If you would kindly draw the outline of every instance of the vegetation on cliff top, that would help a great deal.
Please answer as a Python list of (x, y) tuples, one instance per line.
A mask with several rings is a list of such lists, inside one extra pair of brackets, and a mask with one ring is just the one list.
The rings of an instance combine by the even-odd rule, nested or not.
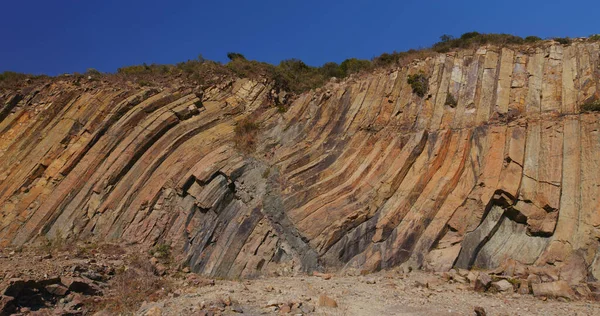
[[(341, 79), (353, 74), (370, 71), (379, 68), (394, 66), (403, 66), (416, 59), (420, 59), (457, 49), (472, 48), (487, 44), (493, 44), (502, 46), (511, 45), (534, 44), (543, 40), (535, 36), (521, 37), (508, 34), (486, 34), (475, 32), (467, 32), (456, 38), (450, 35), (442, 35), (439, 42), (433, 44), (431, 48), (401, 52), (384, 53), (370, 60), (353, 58), (347, 59), (341, 63), (329, 62), (324, 64), (320, 67), (309, 66), (299, 59), (291, 59), (283, 60), (277, 65), (247, 59), (243, 54), (235, 52), (228, 52), (229, 63), (223, 64), (218, 62), (207, 60), (200, 55), (197, 59), (172, 65), (145, 64), (122, 67), (117, 70), (117, 75), (136, 82), (141, 86), (149, 86), (158, 78), (162, 78), (176, 76), (190, 81), (194, 84), (203, 85), (210, 85), (220, 82), (225, 77), (238, 77), (256, 79), (266, 78), (274, 82), (276, 88), (296, 93), (300, 93), (323, 86), (329, 79), (333, 77)], [(0, 73), (0, 87), (23, 81), (28, 78), (36, 78), (36, 76), (11, 72)], [(94, 69), (89, 69), (85, 74), (72, 74), (78, 78), (85, 76), (96, 78), (104, 75)], [(568, 38), (551, 38), (561, 44), (569, 44), (572, 40)], [(592, 41), (600, 41), (600, 35), (596, 34), (587, 38)], [(415, 92), (419, 95), (421, 89), (417, 88)]]

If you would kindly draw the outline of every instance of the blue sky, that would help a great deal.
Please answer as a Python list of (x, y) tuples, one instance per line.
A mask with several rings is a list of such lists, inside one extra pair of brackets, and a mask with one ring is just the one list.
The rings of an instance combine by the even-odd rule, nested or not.
[(406, 1), (348, 0), (344, 1), (280, 0), (239, 1), (235, 0), (195, 1), (115, 0), (7, 0), (2, 3), (0, 58), (0, 72), (7, 70), (30, 73), (54, 75), (67, 72), (84, 72), (88, 67), (113, 73), (119, 66), (146, 63), (174, 63), (196, 58), (200, 54), (211, 60), (226, 61), (226, 52), (233, 51), (243, 53), (247, 58), (276, 63), (283, 59), (298, 58), (310, 65), (318, 66), (328, 61), (340, 62), (349, 57), (371, 58), (382, 53), (430, 46), (443, 34), (459, 35), (469, 31), (507, 33), (523, 36), (536, 35), (541, 37), (560, 36), (578, 37), (600, 32), (600, 1), (559, 1), (553, 0), (511, 1)]

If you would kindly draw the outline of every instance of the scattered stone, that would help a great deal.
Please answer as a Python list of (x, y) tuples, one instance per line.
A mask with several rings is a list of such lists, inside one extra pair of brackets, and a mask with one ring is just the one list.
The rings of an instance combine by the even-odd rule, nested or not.
[(337, 302), (332, 298), (324, 294), (321, 294), (319, 297), (318, 304), (319, 306), (336, 308), (337, 306), (338, 308)]
[(514, 289), (512, 284), (508, 281), (504, 279), (496, 282), (494, 282), (492, 284), (492, 288), (497, 291), (500, 292), (506, 292), (511, 291), (511, 293)]
[(475, 308), (474, 306), (474, 311), (476, 315), (477, 316), (485, 316), (487, 315), (485, 310), (484, 308), (480, 306), (476, 306)]
[(532, 284), (533, 294), (537, 297), (546, 297), (557, 298), (561, 297), (569, 299), (574, 299), (575, 294), (567, 282), (561, 279), (560, 281)]
[(315, 311), (315, 307), (311, 305), (308, 305), (304, 304), (300, 306), (300, 310), (305, 314), (312, 313)]
[(491, 277), (488, 274), (484, 273), (480, 273), (475, 282), (474, 289), (474, 290), (478, 292), (485, 292), (489, 287), (492, 281)]
[(236, 313), (244, 313), (243, 309), (239, 306), (237, 305), (235, 305), (231, 307), (231, 311), (235, 312)]
[(86, 279), (74, 277), (73, 278), (69, 277), (61, 277), (61, 283), (69, 289), (70, 291), (80, 293), (87, 295), (101, 295), (102, 293), (101, 289), (96, 285), (91, 282), (86, 280)]
[(529, 283), (527, 280), (523, 279), (521, 279), (519, 284), (518, 293), (523, 295), (530, 294), (530, 290)]
[(68, 288), (62, 285), (58, 284), (50, 284), (45, 287), (45, 290), (49, 293), (53, 295), (60, 296), (64, 296), (67, 294), (68, 290)]
[(280, 304), (280, 302), (276, 300), (269, 300), (265, 306), (266, 307), (279, 306)]
[(285, 304), (281, 306), (279, 310), (280, 314), (286, 314), (291, 312), (291, 307), (289, 305)]
[(315, 271), (314, 273), (313, 271), (313, 276), (320, 277), (325, 280), (328, 280), (332, 278), (332, 275), (330, 274), (322, 273)]
[(470, 271), (466, 278), (467, 278), (470, 284), (474, 286), (475, 282), (479, 275), (479, 272), (475, 271)]

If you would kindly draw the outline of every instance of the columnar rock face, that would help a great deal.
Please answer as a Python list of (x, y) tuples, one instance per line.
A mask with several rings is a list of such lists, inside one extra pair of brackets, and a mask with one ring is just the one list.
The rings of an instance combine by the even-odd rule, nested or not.
[[(400, 265), (437, 270), (478, 267), (495, 268), (511, 259), (530, 266), (555, 266), (568, 283), (600, 278), (600, 199), (600, 137), (598, 115), (580, 113), (580, 105), (600, 97), (600, 44), (580, 42), (569, 46), (551, 45), (521, 50), (491, 47), (460, 51), (414, 62), (410, 66), (329, 83), (326, 87), (298, 96), (284, 114), (269, 104), (273, 94), (269, 85), (244, 79), (224, 83), (201, 92), (183, 88), (147, 89), (104, 86), (82, 89), (58, 78), (47, 85), (3, 93), (0, 120), (0, 245), (20, 245), (41, 238), (75, 238), (171, 245), (195, 271), (213, 276), (244, 277), (265, 273), (334, 268), (382, 269)], [(258, 144), (250, 154), (236, 146), (235, 125), (242, 119), (259, 123)], [(413, 93), (406, 76), (421, 72), (429, 78), (428, 94), (422, 99)], [(451, 94), (457, 103), (447, 102)]]

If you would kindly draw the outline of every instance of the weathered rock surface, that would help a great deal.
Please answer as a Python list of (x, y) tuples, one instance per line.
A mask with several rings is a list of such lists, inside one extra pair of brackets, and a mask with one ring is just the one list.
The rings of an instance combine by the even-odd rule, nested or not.
[[(115, 240), (152, 245), (168, 243), (193, 272), (222, 277), (244, 277), (264, 273), (282, 274), (330, 268), (356, 268), (369, 271), (401, 265), (444, 271), (457, 268), (497, 268), (510, 258), (526, 266), (554, 266), (557, 278), (571, 284), (600, 277), (598, 196), (600, 188), (600, 139), (598, 114), (580, 113), (579, 106), (600, 96), (600, 44), (580, 42), (569, 46), (552, 45), (521, 50), (489, 47), (440, 55), (400, 69), (347, 79), (297, 97), (284, 114), (269, 104), (270, 85), (245, 79), (221, 84), (196, 95), (192, 89), (168, 87), (162, 90), (134, 87), (76, 87), (66, 79), (57, 79), (45, 85), (1, 92), (0, 130), (0, 246), (19, 245), (41, 239), (69, 238)], [(245, 118), (260, 124), (257, 147), (251, 155), (235, 147), (235, 124)], [(415, 96), (406, 81), (407, 75), (422, 71), (429, 77), (429, 93), (424, 99)], [(458, 101), (455, 107), (444, 104), (449, 93)]]

